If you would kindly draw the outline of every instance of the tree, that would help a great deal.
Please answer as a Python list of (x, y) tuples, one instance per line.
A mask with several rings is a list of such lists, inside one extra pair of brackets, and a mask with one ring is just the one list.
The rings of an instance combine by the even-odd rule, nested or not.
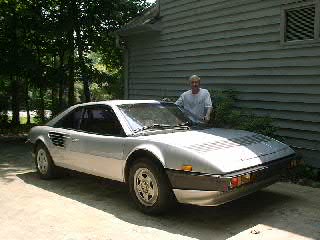
[[(41, 121), (45, 120), (45, 111), (49, 106), (56, 113), (62, 110), (67, 106), (75, 104), (75, 84), (78, 80), (82, 80), (84, 101), (91, 101), (90, 89), (94, 91), (94, 98), (119, 96), (121, 69), (120, 50), (116, 49), (113, 32), (118, 29), (142, 11), (147, 5), (145, 0), (65, 0), (0, 0), (0, 86), (4, 86), (0, 90), (1, 109), (9, 108), (5, 102), (10, 103), (13, 114), (12, 124), (19, 124), (19, 112), (22, 108), (39, 110)], [(99, 62), (107, 66), (104, 70), (96, 68), (90, 55), (95, 52), (99, 54)], [(10, 96), (7, 101), (3, 100), (5, 96)]]
[[(88, 53), (105, 49), (109, 47), (115, 48), (115, 41), (112, 33), (126, 23), (144, 9), (148, 4), (144, 1), (137, 1), (111, 0), (107, 1), (101, 0), (83, 0), (79, 1), (71, 0), (71, 10), (74, 16), (73, 21), (75, 29), (76, 37), (75, 41), (78, 53), (80, 74), (84, 87), (85, 102), (91, 100), (89, 88), (89, 83), (93, 79), (89, 79), (90, 73), (89, 69), (85, 65), (90, 63), (87, 57)], [(113, 60), (117, 61), (119, 57), (119, 53), (118, 55), (112, 55)], [(110, 43), (110, 39), (113, 44), (104, 46), (106, 42)]]

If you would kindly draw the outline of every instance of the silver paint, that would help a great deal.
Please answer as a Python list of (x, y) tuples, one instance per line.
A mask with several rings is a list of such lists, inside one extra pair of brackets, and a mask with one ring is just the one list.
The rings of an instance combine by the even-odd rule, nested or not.
[[(214, 174), (222, 174), (258, 165), (293, 154), (294, 152), (289, 146), (270, 138), (250, 132), (238, 130), (213, 128), (202, 130), (155, 131), (152, 135), (137, 135), (133, 133), (117, 105), (122, 104), (149, 103), (157, 103), (157, 101), (147, 100), (143, 101), (125, 100), (118, 100), (95, 103), (87, 103), (74, 106), (52, 120), (45, 126), (33, 127), (29, 134), (30, 142), (35, 143), (39, 140), (44, 143), (51, 155), (55, 165), (115, 180), (125, 182), (124, 170), (127, 161), (134, 152), (140, 150), (151, 153), (167, 169), (180, 169), (182, 165), (192, 165), (195, 172)], [(127, 136), (123, 137), (98, 135), (85, 132), (52, 127), (58, 120), (74, 108), (81, 105), (90, 105), (103, 104), (112, 107)], [(213, 203), (217, 193), (201, 193), (199, 197), (207, 200), (198, 201), (199, 193), (193, 194), (174, 189), (178, 201), (202, 205), (206, 205), (208, 201)], [(48, 134), (51, 130), (65, 135), (64, 147), (55, 146), (50, 139)], [(236, 198), (236, 195), (231, 195), (232, 197)]]

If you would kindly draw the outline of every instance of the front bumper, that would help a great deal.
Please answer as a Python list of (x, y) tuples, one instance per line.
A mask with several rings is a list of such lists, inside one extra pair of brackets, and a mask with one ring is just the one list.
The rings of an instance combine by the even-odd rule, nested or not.
[[(268, 163), (249, 168), (220, 175), (205, 174), (173, 170), (167, 169), (167, 174), (178, 202), (206, 206), (214, 206), (222, 204), (244, 196), (275, 183), (283, 175), (287, 174), (297, 162), (300, 159), (295, 154)], [(250, 180), (242, 184), (238, 187), (234, 188), (231, 182), (233, 178), (238, 178), (242, 179), (242, 176), (250, 176)]]

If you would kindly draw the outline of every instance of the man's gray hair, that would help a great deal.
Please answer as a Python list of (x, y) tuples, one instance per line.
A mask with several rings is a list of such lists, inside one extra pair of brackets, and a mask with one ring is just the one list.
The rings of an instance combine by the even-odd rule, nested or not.
[(192, 75), (189, 77), (189, 81), (193, 80), (194, 79), (200, 81), (200, 77), (196, 75)]

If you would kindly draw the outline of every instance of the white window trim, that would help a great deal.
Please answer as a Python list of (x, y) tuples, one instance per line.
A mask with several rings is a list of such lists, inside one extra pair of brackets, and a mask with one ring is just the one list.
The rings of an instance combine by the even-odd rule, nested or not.
[[(296, 3), (288, 4), (284, 6), (281, 7), (281, 11), (280, 32), (280, 41), (281, 45), (289, 46), (292, 45), (306, 44), (319, 43), (320, 41), (320, 0), (307, 0), (307, 1)], [(289, 41), (289, 42), (285, 41), (286, 24), (286, 11), (293, 9), (301, 8), (304, 7), (309, 6), (311, 5), (315, 5), (315, 20), (314, 29), (315, 37), (314, 39), (306, 40)]]

